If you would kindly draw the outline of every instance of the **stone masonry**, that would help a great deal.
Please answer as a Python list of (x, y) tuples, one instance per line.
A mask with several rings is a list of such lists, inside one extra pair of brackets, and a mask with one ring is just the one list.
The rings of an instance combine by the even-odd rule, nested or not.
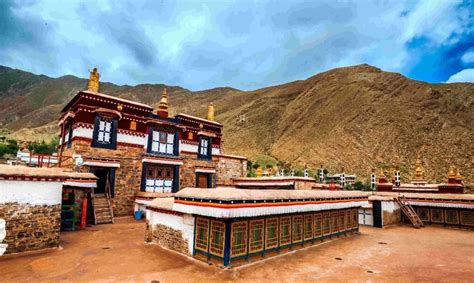
[(232, 158), (232, 157), (219, 156), (218, 159), (216, 171), (218, 176), (217, 185), (227, 186), (232, 184), (232, 178), (245, 177), (247, 173), (247, 160), (243, 159)]
[[(115, 216), (124, 216), (131, 215), (133, 212), (135, 193), (140, 191), (140, 186), (142, 170), (142, 165), (141, 160), (143, 153), (143, 148), (131, 147), (118, 144), (116, 150), (105, 149), (101, 148), (94, 148), (90, 146), (91, 141), (79, 140), (74, 140), (72, 148), (65, 151), (63, 156), (72, 156), (72, 149), (74, 149), (75, 154), (81, 155), (84, 159), (97, 157), (99, 156), (113, 162), (120, 163), (120, 168), (116, 168), (115, 175), (115, 195), (112, 201), (113, 208)], [(89, 171), (89, 167), (85, 166), (81, 169), (85, 172)], [(65, 163), (63, 167), (71, 167), (72, 163)]]
[(0, 219), (6, 220), (6, 236), (3, 243), (8, 245), (5, 254), (15, 253), (27, 251), (58, 247), (59, 245), (61, 208), (60, 205), (40, 205), (20, 204), (15, 202), (13, 203), (5, 203), (0, 206)]
[(213, 160), (201, 160), (197, 159), (197, 155), (195, 154), (183, 153), (183, 151), (180, 155), (183, 159), (183, 164), (180, 169), (180, 189), (188, 187), (196, 187), (196, 174), (195, 172), (196, 168), (204, 168), (215, 169), (217, 161)]
[(156, 224), (153, 228), (151, 233), (152, 237), (151, 236), (151, 241), (161, 246), (184, 254), (189, 254), (188, 247), (188, 242), (183, 236), (181, 231), (172, 228), (161, 224)]

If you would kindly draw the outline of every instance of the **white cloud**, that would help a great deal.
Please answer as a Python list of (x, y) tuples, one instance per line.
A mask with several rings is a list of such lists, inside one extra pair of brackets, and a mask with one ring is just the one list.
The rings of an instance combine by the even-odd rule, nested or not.
[(463, 63), (467, 64), (470, 63), (474, 63), (474, 48), (473, 48), (471, 49), (470, 49), (466, 52), (464, 54), (461, 59), (463, 62)]
[(473, 82), (474, 84), (474, 68), (469, 68), (471, 69), (465, 69), (449, 77), (449, 78), (447, 81), (447, 83), (461, 82)]

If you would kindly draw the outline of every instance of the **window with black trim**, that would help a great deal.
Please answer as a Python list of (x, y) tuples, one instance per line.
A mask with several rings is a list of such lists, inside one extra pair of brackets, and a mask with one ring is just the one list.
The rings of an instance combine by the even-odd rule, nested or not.
[(94, 129), (92, 147), (98, 147), (114, 149), (116, 148), (117, 130), (117, 120), (107, 117), (97, 116), (95, 120), (95, 124)]
[(175, 147), (175, 133), (171, 133), (163, 131), (157, 130), (152, 130), (151, 133), (150, 137), (149, 152), (154, 153), (160, 154), (175, 155), (176, 152)]
[(147, 166), (146, 170), (145, 191), (148, 192), (152, 192), (169, 193), (173, 191), (174, 171), (173, 167), (151, 166)]
[(64, 131), (62, 139), (62, 144), (66, 143), (67, 148), (71, 148), (72, 142), (73, 126), (73, 122), (71, 121), (69, 121), (66, 125), (64, 129)]
[(198, 154), (198, 158), (203, 159), (211, 159), (212, 155), (211, 139), (206, 137), (200, 137), (199, 142)]

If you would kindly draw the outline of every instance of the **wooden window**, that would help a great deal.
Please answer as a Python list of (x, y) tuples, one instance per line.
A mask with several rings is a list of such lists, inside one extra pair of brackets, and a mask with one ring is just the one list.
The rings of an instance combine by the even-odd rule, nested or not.
[(111, 143), (112, 137), (112, 121), (102, 119), (99, 121), (98, 128), (98, 134), (97, 141), (98, 143), (107, 144)]
[(266, 218), (265, 221), (266, 230), (265, 237), (265, 248), (266, 250), (278, 247), (278, 239), (279, 231), (278, 226), (279, 228), (278, 218)]
[(322, 221), (322, 214), (320, 213), (315, 213), (314, 216), (314, 236), (315, 238), (323, 236), (322, 235), (322, 230), (323, 232), (322, 226), (323, 228)]
[(331, 229), (332, 233), (334, 233), (338, 232), (338, 224), (337, 226), (338, 218), (338, 213), (337, 211), (333, 211), (332, 213), (331, 211)]
[(357, 208), (352, 210), (352, 228), (358, 228), (358, 210)]
[(311, 240), (313, 237), (313, 215), (311, 214), (307, 214), (305, 215), (304, 216), (304, 240)]
[(430, 209), (431, 217), (431, 222), (438, 223), (444, 223), (443, 210), (441, 209)]
[(195, 245), (195, 249), (201, 251), (208, 252), (208, 245), (209, 225), (209, 219), (198, 217), (196, 219), (196, 224)]
[(224, 253), (225, 233), (225, 223), (221, 221), (213, 220), (211, 220), (210, 242), (210, 246), (209, 250), (210, 254), (212, 254), (218, 256), (223, 257)]
[(231, 257), (239, 256), (244, 255), (247, 253), (247, 221), (238, 221), (240, 222), (235, 222), (231, 224), (231, 242), (230, 253)]
[(292, 224), (293, 222), (292, 229), (292, 243), (294, 243), (301, 242), (303, 239), (303, 215), (297, 215), (292, 217)]
[(429, 209), (427, 208), (418, 208), (417, 211), (417, 213), (422, 221), (425, 222), (429, 222), (430, 220)]
[(345, 213), (345, 230), (350, 230), (352, 227), (352, 209), (346, 209), (344, 213)]
[(94, 128), (93, 132), (93, 136), (92, 147), (99, 147), (103, 148), (116, 149), (117, 129), (118, 121), (113, 119), (109, 117), (96, 116)]
[(459, 211), (455, 210), (446, 209), (445, 212), (445, 220), (447, 224), (459, 224), (459, 217), (458, 212)]
[(280, 217), (280, 246), (286, 245), (291, 243), (291, 216), (288, 216), (284, 217)]
[(165, 167), (159, 166), (147, 165), (146, 169), (145, 192), (156, 192), (167, 193), (172, 192), (173, 186), (173, 177), (174, 169), (171, 167)]
[(337, 226), (337, 231), (340, 232), (344, 230), (345, 229), (345, 225), (344, 220), (345, 222), (345, 217), (344, 210), (339, 210), (337, 214), (338, 215)]
[(212, 157), (212, 142), (211, 138), (205, 137), (200, 137), (199, 141), (198, 154), (198, 158), (203, 159), (211, 159)]
[(462, 225), (470, 226), (474, 226), (474, 211), (471, 211), (464, 210), (460, 211), (460, 220)]
[(327, 212), (328, 213), (324, 213), (323, 218), (323, 235), (326, 235), (324, 236), (331, 234), (331, 213)]
[(252, 253), (259, 252), (263, 250), (264, 237), (264, 219), (259, 219), (257, 220), (253, 220), (249, 221), (249, 252)]
[(157, 130), (153, 130), (151, 136), (150, 152), (154, 153), (170, 155), (174, 155), (175, 134)]

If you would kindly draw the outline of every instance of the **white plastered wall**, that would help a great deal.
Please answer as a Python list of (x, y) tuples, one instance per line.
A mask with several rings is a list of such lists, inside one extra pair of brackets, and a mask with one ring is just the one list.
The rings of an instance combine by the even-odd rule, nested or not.
[(195, 221), (193, 216), (189, 214), (177, 215), (168, 214), (154, 211), (147, 209), (146, 217), (152, 230), (154, 225), (160, 224), (182, 232), (183, 238), (187, 240), (188, 244), (188, 254), (192, 255), (194, 239), (194, 225)]
[(9, 202), (16, 202), (24, 204), (41, 205), (52, 205), (61, 204), (62, 190), (62, 181), (26, 181), (0, 180), (0, 205)]
[(180, 151), (185, 151), (197, 153), (198, 151), (198, 146), (193, 144), (184, 143), (180, 141), (179, 146)]

